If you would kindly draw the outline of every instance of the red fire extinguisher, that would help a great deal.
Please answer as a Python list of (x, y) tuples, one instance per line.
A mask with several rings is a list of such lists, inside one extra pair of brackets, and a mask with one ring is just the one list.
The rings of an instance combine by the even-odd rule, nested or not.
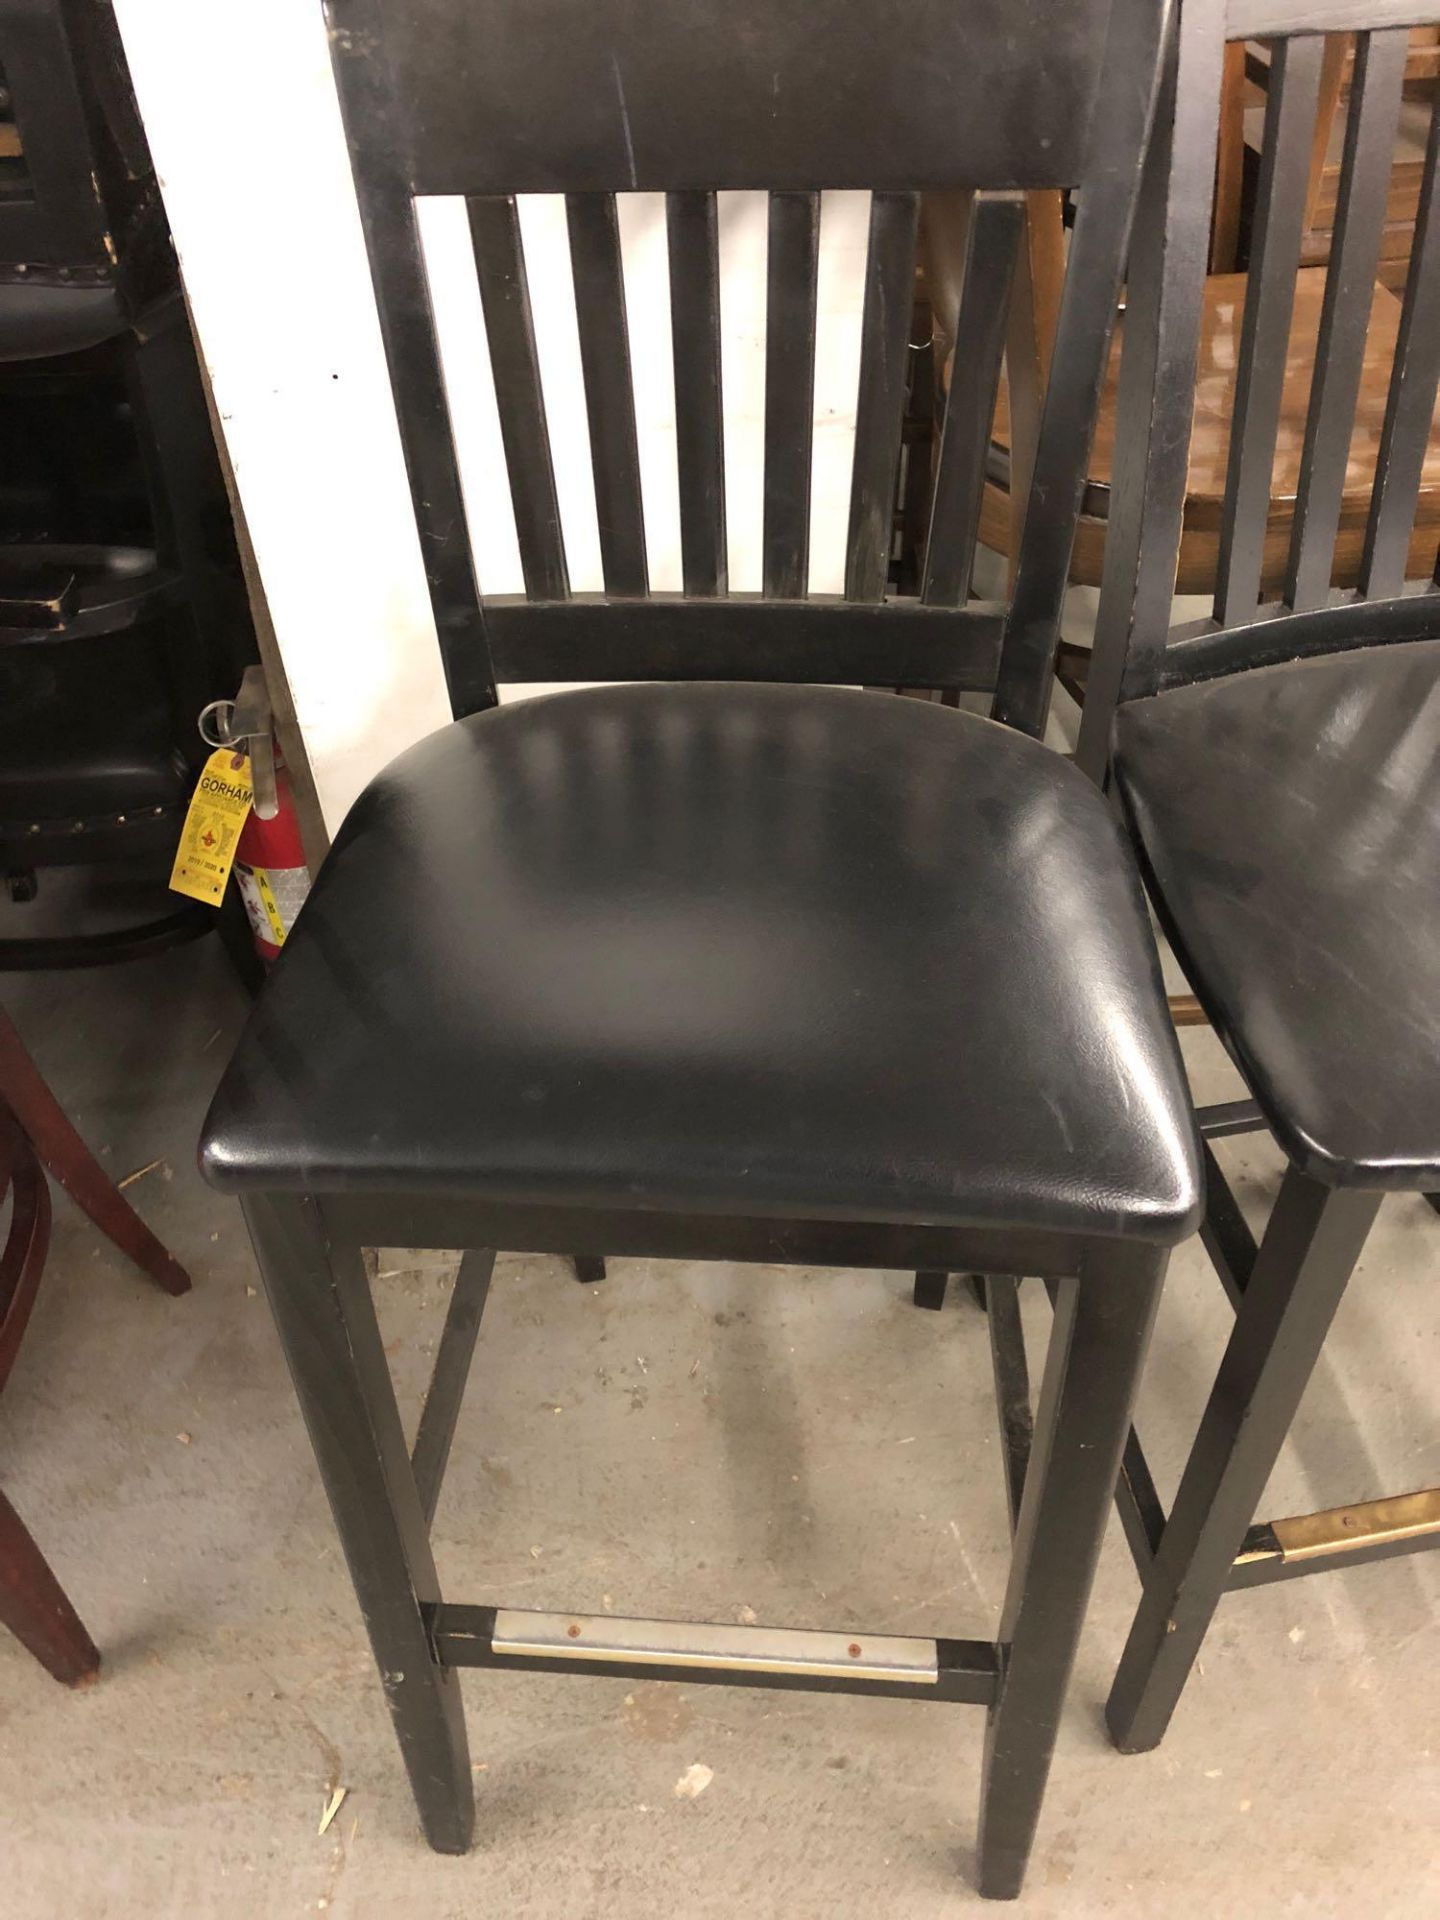
[(254, 802), (241, 830), (235, 852), (234, 876), (245, 906), (257, 950), (267, 965), (275, 960), (311, 887), (292, 787), (273, 739), (270, 703), (261, 667), (247, 668), (236, 701), (212, 703), (201, 716), (201, 733), (208, 741), (249, 753)]
[(234, 874), (250, 922), (257, 949), (267, 964), (275, 960), (310, 889), (310, 877), (301, 841), (292, 788), (277, 753), (274, 770), (275, 810), (271, 817), (262, 817), (257, 803), (244, 823), (237, 847)]

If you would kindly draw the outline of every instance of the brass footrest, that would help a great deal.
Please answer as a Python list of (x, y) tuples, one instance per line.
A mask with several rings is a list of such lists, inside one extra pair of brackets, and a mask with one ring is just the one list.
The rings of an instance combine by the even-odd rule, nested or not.
[(1263, 1523), (1250, 1529), (1234, 1566), (1230, 1587), (1242, 1587), (1344, 1565), (1403, 1555), (1440, 1545), (1440, 1487)]

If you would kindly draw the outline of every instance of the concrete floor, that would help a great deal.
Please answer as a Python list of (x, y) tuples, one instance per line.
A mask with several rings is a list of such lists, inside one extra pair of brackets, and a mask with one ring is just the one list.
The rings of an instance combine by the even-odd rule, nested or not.
[[(10, 1920), (84, 1916), (496, 1915), (918, 1920), (980, 1905), (970, 1884), (982, 1716), (894, 1702), (514, 1675), (466, 1678), (480, 1835), (466, 1860), (433, 1857), (422, 1844), (351, 1594), (235, 1208), (202, 1188), (192, 1164), (197, 1124), (245, 1008), (212, 941), (127, 969), (5, 980), (4, 1002), (77, 1123), (117, 1176), (162, 1160), (128, 1195), (196, 1277), (193, 1295), (173, 1302), (148, 1285), (63, 1199), (35, 1318), (0, 1410), (0, 1474), (106, 1654), (98, 1686), (66, 1694), (10, 1640), (0, 1637), (0, 1911)], [(906, 1276), (617, 1262), (605, 1285), (583, 1289), (552, 1259), (501, 1259), (436, 1531), (442, 1576), (453, 1597), (551, 1606), (989, 1637), (1002, 1589), (1007, 1550), (983, 1323), (963, 1295), (937, 1317), (911, 1309)], [(1224, 1605), (1167, 1742), (1157, 1754), (1124, 1760), (1107, 1747), (1098, 1714), (1138, 1592), (1118, 1528), (1112, 1526), (1024, 1900), (1033, 1915), (1434, 1915), (1440, 1908), (1439, 1562), (1425, 1557), (1237, 1596)], [(1388, 1200), (1266, 1502), (1278, 1514), (1440, 1482), (1438, 1220), (1417, 1198)], [(1197, 1246), (1176, 1257), (1144, 1388), (1140, 1427), (1168, 1496), (1226, 1333), (1227, 1308)], [(444, 1307), (446, 1264), (383, 1252), (377, 1294), (403, 1405), (412, 1418)], [(1260, 1219), (1279, 1173), (1268, 1141), (1222, 1146)], [(1234, 1078), (1207, 1033), (1186, 1040), (1198, 1096), (1232, 1094)], [(316, 1830), (332, 1785), (349, 1792), (328, 1834)], [(676, 1793), (695, 1764), (714, 1774), (698, 1798)]]

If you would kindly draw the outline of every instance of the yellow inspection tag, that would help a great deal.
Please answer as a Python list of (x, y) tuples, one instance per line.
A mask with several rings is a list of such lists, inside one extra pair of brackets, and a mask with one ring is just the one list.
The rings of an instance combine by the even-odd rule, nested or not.
[(171, 889), (206, 904), (219, 905), (229, 876), (239, 837), (253, 801), (250, 758), (227, 746), (211, 754), (202, 771), (187, 812), (169, 884)]

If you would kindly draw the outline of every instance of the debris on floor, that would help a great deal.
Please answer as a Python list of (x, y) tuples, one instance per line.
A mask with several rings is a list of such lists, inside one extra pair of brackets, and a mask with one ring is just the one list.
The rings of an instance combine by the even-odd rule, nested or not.
[(164, 1165), (164, 1158), (157, 1158), (120, 1179), (116, 1184), (117, 1190), (124, 1190)]
[(323, 1836), (328, 1830), (348, 1794), (348, 1788), (339, 1785), (332, 1792), (323, 1809), (317, 1831), (317, 1836)]

